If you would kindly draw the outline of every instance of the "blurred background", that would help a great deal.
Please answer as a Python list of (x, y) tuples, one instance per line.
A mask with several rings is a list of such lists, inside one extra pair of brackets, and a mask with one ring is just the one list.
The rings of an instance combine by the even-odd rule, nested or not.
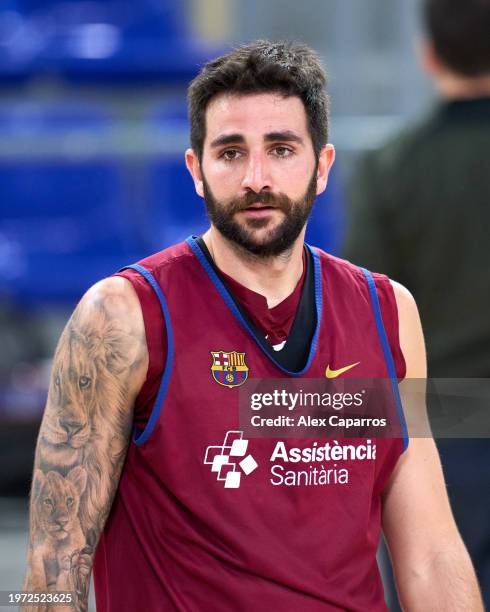
[(3, 0), (0, 6), (0, 577), (0, 588), (20, 588), (25, 554), (25, 511), (35, 440), (47, 389), (51, 357), (60, 332), (77, 301), (91, 284), (122, 267), (206, 227), (204, 208), (183, 165), (183, 152), (188, 142), (185, 97), (187, 84), (205, 61), (238, 43), (262, 37), (305, 41), (319, 52), (329, 73), (331, 104), (331, 140), (337, 148), (337, 161), (326, 194), (319, 199), (309, 230), (309, 241), (334, 253), (340, 253), (345, 225), (344, 194), (358, 155), (378, 144), (432, 102), (432, 88), (416, 64), (413, 47), (418, 30), (417, 0), (163, 0)]

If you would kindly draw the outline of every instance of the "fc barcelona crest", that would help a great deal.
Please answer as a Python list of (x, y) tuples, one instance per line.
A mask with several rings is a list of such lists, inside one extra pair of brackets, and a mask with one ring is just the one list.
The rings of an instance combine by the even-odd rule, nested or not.
[(249, 368), (245, 363), (245, 353), (234, 351), (229, 352), (221, 351), (210, 351), (214, 361), (211, 366), (211, 370), (213, 378), (218, 384), (231, 388), (244, 384), (248, 377)]

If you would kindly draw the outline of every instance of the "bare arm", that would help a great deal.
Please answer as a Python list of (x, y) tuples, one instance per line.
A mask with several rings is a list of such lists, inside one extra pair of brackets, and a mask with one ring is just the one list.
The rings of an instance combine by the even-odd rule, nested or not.
[[(477, 612), (484, 611), (475, 574), (470, 559), (454, 522), (447, 495), (440, 462), (434, 440), (430, 437), (415, 437), (410, 440), (409, 448), (400, 459), (385, 493), (383, 509), (383, 527), (393, 563), (400, 600), (404, 610), (411, 611)], [(426, 375), (426, 358), (422, 330), (416, 305), (410, 293), (400, 285), (394, 283), (400, 321), (400, 341), (407, 365), (407, 379), (414, 378), (424, 379)], [(405, 410), (425, 411), (425, 406), (415, 405), (413, 395), (406, 395)], [(404, 392), (402, 383), (400, 387), (404, 401)]]
[(76, 595), (75, 607), (66, 609), (82, 611), (87, 609), (89, 582), (95, 547), (108, 515), (118, 483), (132, 427), (133, 402), (145, 379), (148, 363), (144, 326), (139, 302), (129, 282), (121, 278), (109, 278), (99, 283), (87, 292), (70, 319), (60, 339), (55, 355), (47, 403), (38, 438), (30, 503), (30, 529), (28, 561), (25, 589), (31, 591), (73, 591)]

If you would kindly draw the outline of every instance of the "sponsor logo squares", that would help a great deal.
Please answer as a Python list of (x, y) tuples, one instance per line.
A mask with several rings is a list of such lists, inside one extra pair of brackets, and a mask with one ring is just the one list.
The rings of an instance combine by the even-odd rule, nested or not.
[(248, 444), (248, 440), (243, 439), (243, 432), (239, 431), (227, 431), (222, 445), (211, 445), (207, 447), (203, 464), (211, 466), (211, 472), (217, 474), (217, 480), (224, 483), (224, 488), (239, 488), (241, 481), (242, 473), (246, 476), (250, 475), (258, 466), (255, 460), (251, 454), (247, 454)]

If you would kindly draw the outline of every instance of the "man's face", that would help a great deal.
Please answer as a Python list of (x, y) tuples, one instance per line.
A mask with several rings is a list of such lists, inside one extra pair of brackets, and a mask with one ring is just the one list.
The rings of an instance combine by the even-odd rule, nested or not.
[[(245, 95), (222, 94), (211, 100), (206, 113), (206, 135), (201, 163), (196, 175), (192, 170), (197, 190), (204, 196), (209, 217), (213, 225), (224, 237), (255, 255), (263, 257), (277, 255), (289, 249), (300, 234), (310, 214), (316, 195), (325, 189), (323, 182), (318, 180), (318, 167), (307, 125), (307, 118), (302, 101), (296, 97), (284, 97), (278, 94), (265, 93)], [(194, 170), (197, 161), (194, 157)]]

